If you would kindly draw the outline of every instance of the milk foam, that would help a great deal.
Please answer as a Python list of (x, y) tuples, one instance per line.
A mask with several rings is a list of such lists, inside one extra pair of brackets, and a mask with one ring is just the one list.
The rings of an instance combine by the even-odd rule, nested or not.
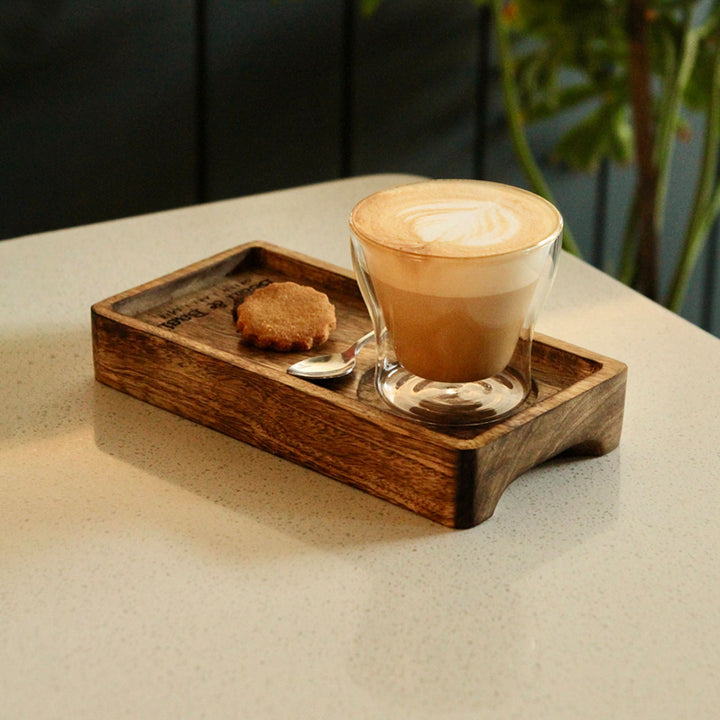
[(521, 219), (512, 209), (492, 200), (466, 200), (459, 199), (428, 203), (400, 211), (399, 215), (411, 230), (427, 244), (438, 243), (452, 243), (463, 246), (478, 247), (486, 247), (510, 242), (521, 230)]
[(350, 222), (354, 231), (365, 239), (386, 247), (417, 254), (446, 257), (482, 257), (532, 248), (558, 235), (562, 227), (562, 218), (554, 206), (539, 196), (519, 188), (491, 182), (468, 180), (429, 180), (383, 190), (364, 199), (353, 210)]

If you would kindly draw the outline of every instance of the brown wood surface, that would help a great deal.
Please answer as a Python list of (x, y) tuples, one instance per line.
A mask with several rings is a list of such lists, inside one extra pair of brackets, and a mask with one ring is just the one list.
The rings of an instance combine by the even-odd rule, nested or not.
[(603, 455), (618, 446), (622, 426), (627, 368), (623, 363), (548, 337), (537, 336), (533, 345), (534, 391), (518, 414), (492, 425), (459, 429), (437, 429), (391, 414), (375, 393), (372, 382), (374, 355), (372, 344), (361, 354), (357, 370), (349, 377), (319, 384), (286, 374), (287, 366), (310, 353), (281, 353), (260, 350), (243, 344), (234, 326), (232, 307), (259, 283), (291, 279), (327, 292), (336, 309), (338, 327), (318, 353), (343, 349), (371, 328), (371, 321), (351, 272), (263, 243), (254, 243), (228, 251), (98, 303), (91, 308), (95, 373), (98, 381), (177, 414), (359, 488), (450, 527), (472, 527), (490, 517), (506, 487), (526, 470), (558, 454)]

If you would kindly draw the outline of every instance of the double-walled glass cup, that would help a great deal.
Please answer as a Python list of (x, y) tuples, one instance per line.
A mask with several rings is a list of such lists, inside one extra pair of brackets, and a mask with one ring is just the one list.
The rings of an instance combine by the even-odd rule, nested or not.
[(557, 209), (543, 198), (521, 189), (495, 183), (467, 180), (430, 180), (386, 190), (367, 197), (355, 206), (350, 217), (352, 255), (356, 276), (375, 328), (377, 353), (375, 388), (392, 410), (425, 422), (442, 425), (470, 425), (496, 421), (518, 410), (531, 390), (531, 344), (536, 317), (553, 281), (560, 249), (563, 220)]

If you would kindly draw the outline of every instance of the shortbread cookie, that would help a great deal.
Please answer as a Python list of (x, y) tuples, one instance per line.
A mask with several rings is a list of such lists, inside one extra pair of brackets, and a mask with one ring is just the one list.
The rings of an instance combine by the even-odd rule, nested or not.
[(331, 332), (336, 326), (335, 309), (326, 295), (310, 287), (291, 282), (277, 282), (258, 288), (236, 308), (236, 327), (242, 334), (244, 341), (260, 348), (281, 351), (309, 350), (326, 342)]

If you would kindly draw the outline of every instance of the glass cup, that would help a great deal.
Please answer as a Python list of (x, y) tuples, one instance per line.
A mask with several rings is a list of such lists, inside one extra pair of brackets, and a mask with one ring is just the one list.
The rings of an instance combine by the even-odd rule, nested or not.
[(429, 180), (380, 191), (362, 200), (353, 208), (350, 218), (352, 256), (356, 276), (375, 328), (377, 353), (374, 387), (392, 411), (429, 423), (441, 425), (472, 425), (496, 421), (517, 411), (531, 391), (531, 346), (535, 320), (554, 279), (561, 243), (563, 219), (553, 204), (528, 191), (502, 184), (471, 180)]

